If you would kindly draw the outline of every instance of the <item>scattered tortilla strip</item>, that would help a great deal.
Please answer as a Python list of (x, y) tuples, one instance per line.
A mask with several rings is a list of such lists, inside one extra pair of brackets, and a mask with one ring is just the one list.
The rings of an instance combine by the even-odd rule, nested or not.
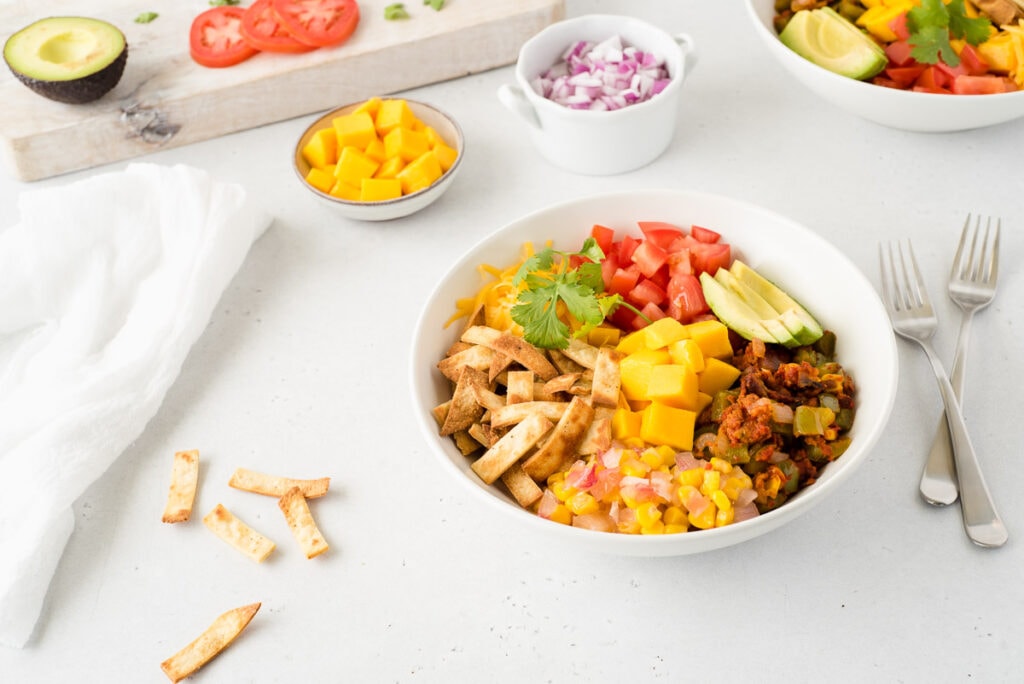
[(610, 347), (601, 347), (598, 352), (592, 386), (592, 401), (595, 406), (602, 406), (613, 407), (617, 406), (621, 382), (619, 363), (621, 355)]
[(182, 650), (161, 663), (161, 668), (171, 681), (175, 683), (191, 675), (226, 648), (244, 630), (261, 606), (259, 602), (233, 609), (222, 614), (198, 637)]
[(482, 416), (484, 408), (476, 402), (476, 387), (485, 387), (487, 383), (486, 376), (482, 371), (469, 367), (464, 367), (461, 373), (452, 396), (451, 405), (440, 432), (441, 435), (449, 435), (461, 430), (465, 430)]
[(553, 422), (559, 420), (565, 412), (569, 404), (565, 402), (555, 401), (533, 401), (514, 404), (508, 404), (491, 411), (490, 422), (493, 427), (501, 427), (521, 422), (531, 415), (540, 413)]
[(575, 457), (577, 448), (594, 418), (594, 409), (581, 397), (573, 397), (547, 442), (523, 463), (523, 470), (536, 481), (542, 481), (558, 470), (564, 460)]
[(475, 345), (441, 360), (436, 366), (450, 381), (457, 382), (464, 368), (469, 367), (481, 371), (489, 370), (494, 353), (492, 349), (485, 346)]
[(560, 402), (564, 402), (564, 398), (555, 393), (547, 392), (545, 389), (545, 383), (539, 382), (535, 382), (533, 392), (533, 401)]
[(467, 329), (462, 336), (462, 341), (481, 345), (508, 356), (524, 367), (535, 372), (541, 379), (546, 381), (558, 375), (558, 371), (546, 357), (536, 348), (521, 338), (494, 329), (481, 326), (474, 326)]
[(506, 404), (514, 404), (528, 402), (533, 400), (534, 388), (534, 372), (528, 371), (509, 371), (506, 394)]
[(305, 498), (298, 487), (294, 487), (282, 496), (278, 503), (295, 538), (305, 553), (307, 558), (311, 559), (327, 551), (329, 547), (319, 530), (313, 518)]
[(569, 374), (562, 374), (544, 383), (544, 392), (554, 394), (560, 392), (568, 392), (576, 383), (580, 379), (581, 373), (573, 373)]
[(499, 395), (482, 386), (477, 385), (473, 387), (476, 399), (478, 404), (488, 410), (493, 410), (506, 404), (506, 399)]
[[(454, 441), (458, 449), (462, 455), (467, 456), (475, 452), (481, 447), (481, 443), (474, 438), (469, 431), (458, 431), (452, 435)], [(474, 426), (479, 424), (474, 423)]]
[(562, 374), (574, 373), (583, 371), (584, 367), (563, 354), (561, 351), (554, 349), (548, 349), (548, 355), (551, 361)]
[(270, 496), (279, 497), (294, 487), (298, 487), (306, 498), (317, 498), (326, 494), (330, 484), (330, 478), (326, 477), (314, 479), (295, 479), (265, 474), (241, 468), (237, 468), (231, 477), (228, 483), (230, 487), (246, 491)]
[(589, 455), (602, 453), (610, 448), (612, 444), (612, 418), (614, 414), (614, 409), (603, 407), (596, 407), (594, 418), (586, 432), (577, 449), (579, 455)]
[(198, 484), (199, 456), (198, 450), (176, 451), (173, 459), (172, 476), (167, 500), (162, 519), (163, 523), (175, 523), (188, 521), (190, 517)]
[(553, 427), (553, 423), (540, 413), (532, 413), (501, 438), (478, 459), (472, 463), (471, 467), (484, 482), (492, 485), (508, 468), (525, 454)]
[(220, 538), (256, 562), (262, 562), (275, 548), (275, 543), (254, 530), (232, 514), (222, 504), (218, 504), (203, 520), (204, 524)]
[(520, 505), (525, 508), (529, 507), (543, 496), (543, 491), (532, 478), (527, 475), (519, 463), (513, 463), (501, 476), (502, 482)]
[(568, 347), (561, 351), (565, 356), (586, 368), (593, 369), (597, 366), (598, 348), (582, 341), (576, 338), (571, 338)]
[(488, 378), (490, 382), (494, 382), (498, 376), (502, 374), (515, 361), (511, 357), (501, 352), (495, 352), (492, 357), (490, 367), (488, 371)]
[(449, 400), (435, 407), (431, 411), (433, 416), (438, 425), (439, 428), (443, 426), (446, 417), (451, 406), (451, 401)]

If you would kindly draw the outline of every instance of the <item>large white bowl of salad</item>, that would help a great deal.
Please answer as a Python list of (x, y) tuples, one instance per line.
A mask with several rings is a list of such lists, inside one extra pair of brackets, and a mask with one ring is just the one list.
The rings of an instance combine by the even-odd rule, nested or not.
[(499, 229), (458, 259), (427, 299), (415, 330), (410, 365), (414, 409), (428, 443), (443, 469), (478, 500), (524, 529), (566, 544), (622, 555), (663, 556), (701, 552), (739, 543), (775, 529), (825, 501), (866, 460), (885, 427), (897, 390), (898, 357), (889, 319), (871, 284), (841, 251), (809, 229), (771, 211), (720, 196), (676, 190), (624, 191), (574, 200), (532, 213)]
[(889, 127), (918, 132), (950, 132), (1000, 124), (1024, 116), (1024, 2), (1004, 0), (850, 0), (746, 0), (755, 29), (773, 56), (801, 83), (827, 101), (858, 116)]

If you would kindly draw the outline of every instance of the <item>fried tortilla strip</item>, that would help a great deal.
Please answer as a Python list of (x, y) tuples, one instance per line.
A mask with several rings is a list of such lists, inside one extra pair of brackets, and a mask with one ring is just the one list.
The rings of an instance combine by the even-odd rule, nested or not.
[(473, 453), (479, 449), (481, 445), (471, 434), (469, 431), (458, 431), (452, 435), (455, 445), (462, 455), (467, 456)]
[(567, 409), (569, 403), (558, 401), (534, 401), (514, 404), (507, 404), (491, 411), (490, 423), (494, 427), (502, 427), (522, 422), (531, 415), (539, 413), (552, 422), (558, 421)]
[(505, 354), (524, 367), (535, 372), (542, 380), (547, 381), (558, 375), (558, 371), (541, 351), (521, 338), (490, 328), (482, 326), (473, 326), (465, 331), (461, 339), (463, 341), (485, 346), (499, 353)]
[(578, 447), (594, 418), (594, 410), (582, 397), (573, 397), (547, 442), (523, 463), (524, 472), (536, 481), (542, 481), (555, 472), (565, 459), (575, 456)]
[(619, 363), (621, 354), (610, 347), (601, 347), (598, 352), (594, 373), (591, 396), (594, 406), (602, 406), (613, 407), (617, 406), (621, 382)]
[(463, 328), (463, 332), (470, 327), (486, 325), (486, 310), (485, 305), (481, 302), (467, 318)]
[(559, 392), (568, 392), (576, 383), (580, 379), (581, 373), (573, 373), (560, 375), (544, 383), (544, 393), (555, 394)]
[(526, 453), (553, 427), (553, 423), (540, 413), (532, 413), (501, 438), (470, 466), (485, 483), (490, 484), (494, 482)]
[(595, 407), (594, 418), (577, 449), (578, 455), (588, 455), (602, 453), (610, 448), (612, 443), (612, 418), (614, 414), (614, 409), (603, 407)]
[(561, 351), (567, 357), (584, 367), (592, 370), (596, 367), (598, 352), (598, 348), (582, 341), (576, 338), (571, 338), (568, 347)]
[(458, 431), (467, 429), (482, 416), (484, 409), (476, 400), (476, 388), (485, 388), (487, 384), (486, 375), (483, 371), (468, 367), (464, 367), (459, 377), (452, 398), (450, 408), (440, 431), (441, 436), (449, 435)]
[(275, 543), (254, 530), (232, 514), (220, 503), (215, 508), (203, 518), (204, 524), (221, 539), (240, 551), (254, 561), (261, 562), (275, 549)]
[(543, 496), (543, 490), (524, 471), (520, 463), (513, 463), (501, 476), (502, 482), (520, 505), (524, 508), (528, 508)]
[(490, 367), (488, 371), (488, 376), (489, 382), (493, 382), (515, 362), (510, 356), (500, 352), (495, 352), (492, 358)]
[(558, 402), (563, 402), (566, 400), (557, 393), (550, 393), (545, 390), (545, 383), (535, 382), (533, 390), (533, 401)]
[(451, 401), (449, 400), (435, 407), (431, 411), (433, 416), (438, 425), (439, 430), (443, 425), (446, 417), (451, 406)]
[(458, 382), (462, 369), (466, 367), (470, 367), (484, 372), (489, 369), (495, 352), (486, 346), (474, 345), (442, 360), (436, 365), (443, 375), (453, 382)]
[(295, 479), (265, 474), (238, 467), (231, 477), (228, 483), (230, 487), (246, 491), (270, 496), (279, 497), (294, 487), (298, 487), (306, 498), (316, 498), (325, 495), (329, 489), (330, 481), (329, 477), (313, 479)]
[(217, 617), (209, 627), (185, 648), (161, 663), (161, 668), (171, 681), (175, 683), (191, 675), (226, 648), (244, 630), (261, 606), (261, 603), (257, 602), (228, 611)]
[(482, 386), (474, 386), (474, 395), (478, 404), (488, 410), (493, 410), (506, 404), (505, 398), (497, 394)]
[(534, 372), (527, 370), (522, 371), (509, 371), (506, 395), (506, 404), (514, 404), (533, 401), (534, 378)]
[(175, 523), (188, 521), (190, 517), (198, 484), (199, 456), (198, 450), (176, 451), (173, 459), (172, 476), (168, 498), (162, 518), (163, 523)]
[(568, 357), (560, 351), (555, 349), (548, 349), (548, 355), (553, 364), (563, 374), (576, 373), (584, 371), (584, 367), (579, 364)]
[(319, 530), (313, 518), (305, 498), (298, 487), (293, 487), (279, 499), (278, 505), (282, 511), (295, 538), (305, 553), (307, 558), (311, 559), (327, 551), (329, 547)]

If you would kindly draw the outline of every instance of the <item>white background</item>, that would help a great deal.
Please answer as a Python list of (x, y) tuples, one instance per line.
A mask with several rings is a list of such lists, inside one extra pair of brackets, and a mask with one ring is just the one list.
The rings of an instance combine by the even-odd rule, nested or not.
[[(404, 93), (438, 105), (458, 117), (468, 140), (463, 169), (448, 194), (419, 215), (385, 224), (347, 222), (319, 204), (296, 181), (291, 166), (291, 146), (314, 115), (146, 157), (147, 162), (191, 164), (245, 185), (276, 218), (230, 286), (160, 411), (139, 439), (76, 505), (77, 526), (58, 569), (33, 640), (24, 650), (0, 649), (0, 681), (166, 682), (158, 666), (227, 609), (257, 600), (264, 605), (241, 639), (194, 678), (206, 682), (716, 681), (1007, 682), (1021, 667), (1024, 511), (1019, 380), (1024, 286), (1020, 268), (1024, 214), (1023, 121), (956, 134), (916, 134), (887, 129), (835, 110), (792, 80), (769, 56), (739, 1), (567, 1), (567, 15), (600, 12), (631, 14), (694, 37), (701, 61), (687, 82), (678, 135), (665, 155), (641, 170), (617, 177), (584, 177), (560, 171), (543, 162), (494, 91), (511, 80), (511, 66)], [(627, 188), (688, 188), (737, 197), (785, 214), (826, 237), (877, 283), (877, 241), (912, 236), (942, 321), (936, 344), (947, 360), (952, 354), (959, 311), (941, 294), (963, 218), (970, 211), (1004, 217), (999, 299), (976, 319), (964, 411), (1011, 540), (997, 551), (973, 547), (963, 534), (957, 508), (932, 510), (917, 495), (917, 479), (941, 406), (922, 352), (900, 341), (900, 390), (890, 424), (870, 459), (833, 497), (791, 524), (756, 540), (700, 556), (658, 559), (608, 557), (525, 537), (513, 521), (484, 510), (438, 466), (418, 430), (408, 397), (408, 344), (420, 305), (449, 264), (477, 240), (522, 215), (558, 201)], [(196, 512), (205, 513), (220, 501), (279, 543), (273, 558), (257, 566), (214, 537), (198, 521), (174, 526), (160, 524), (174, 450), (199, 448), (203, 466)], [(274, 501), (227, 488), (227, 478), (237, 466), (304, 477), (331, 476), (333, 490), (313, 508), (332, 551), (310, 562), (297, 552)], [(119, 164), (32, 184), (0, 179), (0, 227), (17, 222), (17, 193), (125, 166)]]

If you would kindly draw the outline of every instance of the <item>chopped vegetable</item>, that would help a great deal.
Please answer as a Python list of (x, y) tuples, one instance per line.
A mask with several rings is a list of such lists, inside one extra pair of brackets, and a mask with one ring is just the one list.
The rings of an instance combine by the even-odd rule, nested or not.
[(301, 42), (318, 47), (327, 47), (339, 45), (347, 40), (357, 27), (360, 18), (359, 7), (355, 0), (272, 0), (273, 8), (280, 22), (289, 33)]
[(950, 37), (966, 40), (970, 45), (977, 45), (988, 39), (993, 24), (985, 17), (968, 18), (964, 5), (964, 0), (951, 0), (947, 5), (940, 0), (922, 0), (920, 6), (913, 7), (906, 14), (907, 27), (910, 31), (909, 44), (914, 47), (911, 53), (918, 62), (936, 64), (940, 57), (948, 66), (955, 67), (960, 64), (960, 56), (950, 43)]
[(387, 20), (396, 20), (409, 18), (409, 15), (403, 3), (394, 3), (384, 7), (384, 18)]
[(423, 0), (423, 4), (432, 7), (435, 11), (439, 11), (444, 7), (445, 0)]
[(190, 31), (190, 54), (193, 60), (206, 67), (221, 68), (235, 65), (257, 54), (258, 50), (250, 46), (242, 37), (241, 26), (245, 10), (237, 7), (219, 6), (205, 11), (194, 19)]
[(295, 38), (282, 24), (273, 8), (271, 0), (256, 0), (244, 13), (240, 31), (244, 39), (251, 47), (263, 51), (282, 53), (302, 53), (314, 50), (316, 46), (304, 43)]
[(240, 0), (209, 0), (209, 5), (214, 7), (219, 6), (234, 6), (240, 4)]
[(135, 23), (143, 24), (147, 24), (155, 20), (159, 15), (158, 13), (149, 11), (151, 12), (143, 12), (136, 16), (134, 20)]

